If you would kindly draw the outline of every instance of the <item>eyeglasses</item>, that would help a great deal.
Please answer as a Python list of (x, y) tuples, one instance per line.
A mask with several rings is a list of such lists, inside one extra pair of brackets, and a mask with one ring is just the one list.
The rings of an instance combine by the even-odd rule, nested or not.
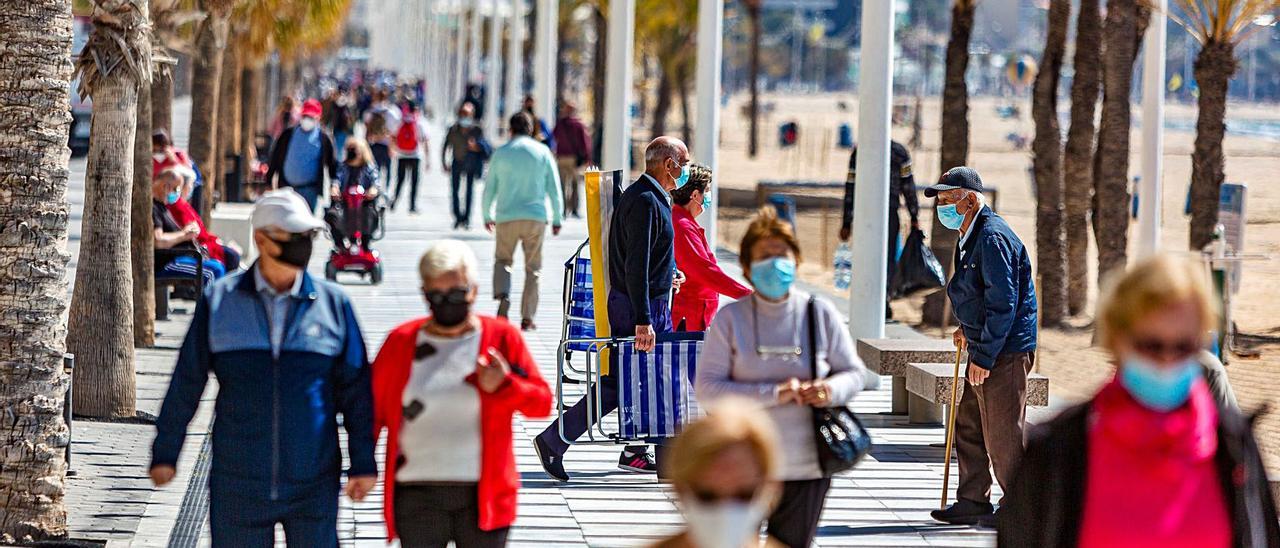
[(459, 286), (451, 289), (442, 291), (436, 290), (424, 292), (425, 299), (432, 305), (435, 306), (446, 304), (462, 304), (467, 302), (471, 288), (464, 286)]
[(1202, 347), (1201, 340), (1191, 338), (1175, 341), (1166, 341), (1152, 337), (1140, 337), (1134, 339), (1132, 345), (1137, 352), (1150, 357), (1159, 358), (1170, 357), (1174, 359), (1181, 359), (1192, 355), (1200, 351)]

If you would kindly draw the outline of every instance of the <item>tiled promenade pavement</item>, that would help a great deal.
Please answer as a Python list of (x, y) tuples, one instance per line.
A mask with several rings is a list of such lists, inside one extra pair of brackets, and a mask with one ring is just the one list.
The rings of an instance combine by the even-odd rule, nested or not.
[[(76, 422), (73, 447), (76, 476), (68, 480), (68, 504), (73, 537), (111, 539), (110, 546), (208, 546), (201, 480), (191, 480), (200, 463), (216, 387), (210, 382), (203, 407), (191, 427), (176, 482), (160, 490), (151, 488), (145, 470), (153, 428), (147, 425)], [(884, 415), (889, 407), (888, 379), (883, 390), (861, 394), (854, 405), (878, 442), (872, 456), (854, 471), (835, 478), (818, 537), (819, 546), (987, 546), (994, 543), (992, 532), (934, 524), (927, 513), (938, 506), (942, 474), (942, 427), (908, 427), (905, 417)], [(565, 465), (575, 479), (563, 485), (541, 473), (530, 439), (550, 421), (518, 418), (515, 425), (516, 449), (523, 486), (520, 495), (519, 519), (511, 533), (512, 546), (640, 546), (679, 530), (681, 519), (670, 492), (652, 477), (625, 473), (616, 468), (618, 446), (581, 446), (569, 451)], [(339, 278), (355, 303), (371, 352), (375, 352), (387, 332), (398, 323), (425, 313), (416, 270), (416, 260), (431, 241), (452, 237), (471, 243), (481, 260), (481, 312), (493, 313), (490, 289), (493, 239), (481, 229), (478, 215), (470, 232), (452, 232), (446, 180), (434, 159), (419, 196), (421, 216), (398, 212), (389, 217), (386, 239), (376, 244), (385, 256), (386, 280), (374, 287), (353, 276)], [(555, 351), (560, 333), (563, 263), (586, 236), (585, 222), (569, 219), (562, 234), (545, 245), (542, 302), (536, 317), (540, 329), (526, 337), (546, 379), (555, 383)], [(188, 315), (184, 313), (158, 325), (161, 335), (158, 348), (138, 352), (139, 408), (148, 413), (156, 413)], [(341, 502), (339, 526), (343, 546), (384, 546), (380, 488), (364, 503)], [(319, 240), (310, 273), (320, 277), (328, 241)], [(78, 204), (84, 164), (73, 170), (73, 204)], [(515, 288), (523, 287), (523, 272), (517, 256)], [(568, 386), (566, 401), (577, 401), (581, 388)]]

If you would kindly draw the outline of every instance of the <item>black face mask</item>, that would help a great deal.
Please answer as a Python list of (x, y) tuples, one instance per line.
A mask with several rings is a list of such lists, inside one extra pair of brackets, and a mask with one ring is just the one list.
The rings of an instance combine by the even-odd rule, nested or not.
[(313, 240), (311, 234), (292, 234), (288, 240), (283, 241), (272, 239), (282, 249), (275, 258), (284, 263), (301, 269), (305, 269), (312, 254)]
[(440, 326), (447, 328), (457, 326), (466, 320), (469, 315), (471, 304), (468, 300), (470, 289), (466, 287), (456, 287), (446, 291), (429, 291), (424, 293), (435, 323)]

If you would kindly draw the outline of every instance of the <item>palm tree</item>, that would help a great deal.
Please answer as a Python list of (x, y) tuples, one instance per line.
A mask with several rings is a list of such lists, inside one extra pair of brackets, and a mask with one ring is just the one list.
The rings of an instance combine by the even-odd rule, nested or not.
[(1222, 144), (1225, 131), (1225, 116), (1229, 80), (1239, 67), (1234, 48), (1252, 33), (1250, 28), (1255, 18), (1280, 9), (1280, 0), (1220, 0), (1212, 2), (1201, 0), (1176, 0), (1187, 17), (1171, 16), (1202, 45), (1194, 66), (1194, 75), (1200, 91), (1197, 101), (1198, 111), (1196, 137), (1192, 154), (1190, 249), (1199, 250), (1210, 243), (1217, 220), (1220, 187), (1224, 180), (1225, 161)]
[[(966, 164), (969, 146), (968, 96), (965, 78), (969, 61), (969, 47), (978, 0), (955, 0), (953, 4), (949, 39), (946, 50), (945, 73), (941, 119), (940, 172)], [(958, 235), (955, 231), (945, 229), (935, 215), (930, 232), (932, 241), (930, 245), (933, 252), (945, 266), (949, 274), (953, 268), (951, 264)], [(927, 300), (924, 315), (927, 323), (946, 325), (949, 320), (944, 313), (944, 296), (938, 291)]]
[(0, 3), (0, 51), (10, 52), (0, 56), (0, 85), (12, 90), (23, 84), (21, 93), (0, 93), (0, 142), (21, 144), (21, 152), (0, 154), (0, 227), (7, 227), (0, 241), (0, 306), (0, 407), (0, 469), (5, 477), (0, 483), (0, 543), (66, 538), (67, 518), (63, 503), (65, 472), (64, 451), (69, 440), (62, 414), (67, 379), (63, 372), (65, 327), (68, 206), (66, 194), (69, 171), (66, 140), (70, 119), (66, 114), (72, 70), (71, 4), (65, 0), (26, 0)]
[(763, 0), (742, 0), (749, 17), (751, 31), (750, 36), (749, 90), (750, 88), (749, 115), (748, 156), (753, 159), (758, 152), (759, 116), (759, 87), (760, 63), (760, 47), (762, 36), (762, 14)]
[(1105, 280), (1114, 271), (1122, 270), (1127, 260), (1127, 233), (1129, 222), (1130, 195), (1128, 181), (1130, 127), (1130, 94), (1132, 87), (1134, 62), (1143, 33), (1150, 20), (1150, 8), (1137, 0), (1108, 0), (1103, 39), (1103, 101), (1094, 166), (1095, 170), (1094, 231), (1098, 247), (1098, 280)]
[(689, 0), (642, 0), (637, 5), (637, 12), (647, 14), (637, 25), (636, 34), (637, 50), (647, 51), (658, 61), (659, 79), (656, 102), (653, 113), (652, 133), (654, 137), (666, 134), (666, 124), (675, 95), (685, 88), (691, 71), (686, 69), (694, 60), (692, 43), (694, 26), (687, 22), (697, 20), (697, 3)]
[(1067, 314), (1067, 290), (1066, 281), (1067, 261), (1063, 227), (1063, 204), (1062, 144), (1057, 111), (1057, 96), (1071, 7), (1071, 0), (1051, 0), (1049, 5), (1046, 44), (1035, 81), (1032, 110), (1036, 130), (1033, 145), (1037, 206), (1037, 267), (1039, 274), (1040, 314), (1042, 326), (1053, 327), (1059, 326)]
[(1093, 191), (1093, 156), (1095, 144), (1095, 115), (1100, 88), (1102, 19), (1099, 9), (1099, 0), (1081, 0), (1076, 28), (1075, 51), (1073, 62), (1074, 76), (1072, 82), (1070, 120), (1063, 161), (1063, 173), (1066, 208), (1065, 230), (1067, 243), (1068, 297), (1068, 311), (1072, 316), (1082, 313), (1086, 307), (1089, 286), (1088, 269), (1088, 221)]
[(139, 84), (138, 91), (134, 147), (130, 220), (131, 261), (133, 288), (132, 300), (133, 310), (133, 342), (135, 347), (152, 347), (155, 340), (154, 247), (154, 227), (151, 214), (152, 208), (151, 187), (152, 177), (151, 114), (150, 84)]
[(196, 0), (149, 0), (149, 12), (154, 36), (153, 55), (155, 67), (149, 95), (151, 99), (151, 127), (172, 133), (173, 70), (176, 60), (171, 57), (171, 53), (177, 52), (190, 56), (193, 52), (192, 44), (195, 33), (194, 24), (206, 18), (204, 13), (195, 8)]
[[(227, 157), (241, 154), (240, 136), (241, 98), (240, 94), (241, 74), (239, 43), (244, 33), (234, 22), (229, 32), (227, 45), (224, 49), (221, 72), (218, 109), (219, 115), (217, 132), (219, 157), (217, 170), (213, 172), (216, 180), (215, 185), (223, 197), (227, 195), (225, 187), (224, 174), (233, 169), (232, 161)], [(247, 167), (246, 159), (242, 158), (241, 176)], [(242, 181), (238, 180), (232, 183), (240, 187)]]
[[(196, 36), (192, 70), (191, 114), (188, 149), (192, 160), (201, 170), (210, 171), (215, 168), (217, 155), (216, 124), (222, 62), (222, 52), (227, 36), (228, 18), (237, 0), (201, 0), (200, 7), (207, 17), (200, 22)], [(214, 184), (204, 184), (202, 188), (203, 196), (201, 213), (207, 223), (214, 200)]]
[(95, 6), (93, 31), (75, 68), (81, 80), (81, 95), (95, 99), (86, 175), (82, 236), (69, 321), (67, 346), (77, 357), (75, 403), (78, 414), (109, 419), (135, 416), (135, 385), (133, 355), (133, 283), (130, 263), (131, 223), (119, 221), (131, 216), (138, 86), (151, 84), (151, 39), (146, 0), (99, 0)]

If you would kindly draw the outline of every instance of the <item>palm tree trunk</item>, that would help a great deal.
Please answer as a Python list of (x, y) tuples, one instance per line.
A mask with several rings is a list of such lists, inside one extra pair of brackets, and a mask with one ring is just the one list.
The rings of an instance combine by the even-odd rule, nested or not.
[(1060, 325), (1067, 314), (1067, 289), (1066, 282), (1067, 260), (1063, 226), (1063, 213), (1066, 206), (1063, 202), (1062, 145), (1057, 109), (1057, 96), (1071, 7), (1071, 0), (1052, 0), (1049, 7), (1046, 44), (1035, 81), (1032, 110), (1036, 130), (1033, 145), (1033, 162), (1037, 193), (1037, 217), (1036, 222), (1037, 258), (1040, 281), (1037, 291), (1040, 296), (1040, 316), (1043, 327), (1055, 327)]
[(240, 127), (241, 149), (244, 156), (243, 164), (247, 172), (250, 162), (255, 156), (255, 137), (258, 131), (257, 105), (260, 98), (259, 89), (264, 69), (260, 66), (254, 66), (246, 62), (242, 69), (240, 95)]
[(172, 70), (162, 71), (153, 80), (150, 87), (151, 107), (151, 123), (152, 131), (163, 129), (172, 136), (172, 105), (174, 98), (174, 75)]
[(149, 138), (151, 131), (150, 85), (139, 85), (138, 92), (133, 167), (133, 183), (130, 218), (131, 258), (133, 282), (133, 342), (135, 347), (152, 347), (155, 341), (154, 247), (154, 229), (151, 214), (152, 208), (151, 187), (152, 177), (151, 142)]
[(1133, 66), (1140, 41), (1149, 17), (1149, 10), (1132, 0), (1109, 0), (1103, 38), (1103, 102), (1095, 161), (1094, 231), (1098, 246), (1098, 281), (1104, 281), (1113, 272), (1123, 270), (1127, 261), (1127, 233), (1129, 221), (1130, 194), (1128, 180), (1130, 143), (1130, 93), (1132, 88)]
[[(592, 92), (593, 136), (601, 137), (605, 115), (605, 84), (607, 53), (607, 19), (601, 6), (593, 6), (593, 17), (596, 39), (593, 55), (592, 82), (591, 88)], [(600, 152), (596, 152), (598, 162)]]
[(664, 68), (660, 70), (659, 84), (656, 91), (657, 97), (653, 112), (652, 131), (651, 137), (654, 138), (666, 134), (666, 123), (672, 102), (672, 83), (669, 71)]
[(1195, 61), (1194, 73), (1200, 92), (1197, 102), (1198, 112), (1196, 135), (1192, 156), (1191, 211), (1189, 246), (1194, 251), (1202, 249), (1212, 241), (1214, 228), (1218, 221), (1218, 210), (1220, 189), (1225, 177), (1224, 171), (1225, 161), (1222, 144), (1225, 132), (1225, 113), (1227, 105), (1228, 82), (1238, 67), (1231, 41), (1213, 39), (1203, 45)]
[(136, 412), (136, 386), (133, 349), (133, 275), (130, 263), (131, 224), (120, 220), (131, 218), (137, 107), (139, 85), (150, 85), (150, 46), (146, 0), (132, 0), (136, 10), (125, 5), (109, 13), (99, 4), (98, 17), (115, 19), (110, 25), (121, 36), (144, 72), (139, 73), (123, 63), (104, 73), (95, 59), (101, 58), (107, 62), (122, 55), (112, 48), (117, 42), (112, 35), (99, 36), (99, 29), (108, 29), (108, 23), (98, 24), (84, 49), (99, 54), (80, 56), (82, 84), (94, 100), (89, 153), (87, 162), (81, 244), (69, 318), (67, 347), (76, 357), (74, 401), (77, 414), (102, 418), (132, 418)]
[[(965, 78), (969, 61), (969, 47), (974, 21), (976, 0), (954, 0), (949, 40), (946, 51), (945, 72), (941, 119), (940, 172), (966, 164), (969, 145), (968, 96)], [(958, 233), (943, 226), (935, 215), (930, 229), (931, 249), (950, 275)], [(945, 325), (951, 320), (945, 314), (944, 292), (936, 292), (927, 299), (922, 316), (926, 324)]]
[(0, 288), (0, 369), (0, 448), (0, 501), (4, 501), (0, 517), (0, 537), (6, 541), (59, 539), (67, 536), (67, 518), (64, 505), (65, 471), (64, 451), (69, 441), (62, 413), (67, 382), (63, 367), (65, 329), (68, 204), (66, 194), (69, 169), (66, 149), (70, 118), (67, 114), (71, 76), (71, 3), (64, 0), (28, 0), (0, 3), (0, 51), (8, 52), (0, 57), (0, 142), (22, 144), (4, 152), (0, 167)]
[(761, 5), (754, 1), (748, 4), (748, 12), (751, 28), (750, 47), (749, 80), (750, 92), (749, 107), (748, 158), (754, 158), (758, 154), (759, 146), (759, 83), (760, 61), (760, 44), (762, 36), (762, 26)]
[(1093, 188), (1093, 158), (1096, 132), (1095, 115), (1100, 88), (1102, 19), (1099, 9), (1099, 0), (1081, 0), (1080, 11), (1077, 19), (1071, 100), (1070, 122), (1063, 160), (1063, 176), (1065, 193), (1068, 284), (1068, 311), (1072, 316), (1084, 312), (1087, 304), (1089, 286), (1088, 265), (1088, 230)]
[(686, 63), (679, 71), (677, 78), (677, 90), (680, 102), (682, 126), (681, 127), (683, 140), (687, 143), (693, 143), (693, 137), (690, 102), (689, 99), (690, 74)]
[(240, 122), (240, 71), (238, 44), (239, 35), (233, 34), (229, 39), (223, 52), (219, 96), (217, 137), (218, 135), (219, 168), (211, 177), (216, 180), (215, 185), (221, 196), (228, 196), (225, 175), (235, 167), (234, 155), (239, 154), (240, 146), (239, 126)]
[[(218, 96), (222, 63), (222, 51), (227, 33), (227, 16), (225, 12), (210, 10), (206, 19), (199, 24), (195, 43), (196, 53), (193, 60), (192, 97), (189, 151), (191, 158), (200, 169), (207, 171), (215, 166), (217, 154), (216, 143)], [(202, 185), (203, 199), (201, 215), (207, 224), (214, 201), (214, 184)], [(201, 2), (206, 8), (210, 2)]]

